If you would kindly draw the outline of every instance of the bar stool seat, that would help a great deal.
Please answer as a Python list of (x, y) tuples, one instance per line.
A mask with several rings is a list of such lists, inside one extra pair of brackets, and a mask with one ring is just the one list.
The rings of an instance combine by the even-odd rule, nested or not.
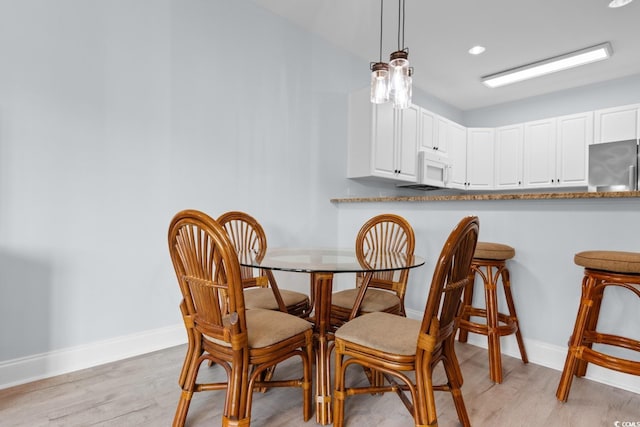
[[(521, 334), (511, 291), (509, 271), (506, 265), (506, 260), (513, 258), (515, 254), (515, 249), (508, 245), (489, 242), (478, 242), (472, 263), (470, 273), (471, 278), (469, 286), (465, 289), (459, 327), (459, 342), (466, 342), (469, 332), (488, 336), (488, 347), (490, 374), (490, 379), (497, 383), (502, 383), (502, 369), (500, 343), (500, 337), (515, 334), (523, 363), (528, 363), (528, 359)], [(476, 273), (484, 281), (485, 308), (472, 307), (474, 283)], [(508, 310), (508, 314), (500, 313), (498, 309), (497, 294), (497, 282), (501, 279)], [(471, 317), (484, 319), (483, 323), (472, 321)]]
[(582, 282), (582, 294), (575, 323), (573, 332), (569, 340), (567, 356), (556, 394), (559, 401), (567, 401), (574, 375), (580, 377), (585, 376), (588, 363), (593, 363), (602, 367), (634, 375), (640, 375), (640, 361), (634, 361), (610, 355), (592, 348), (594, 343), (610, 345), (640, 352), (640, 341), (634, 339), (606, 333), (596, 332), (597, 325), (605, 289), (610, 286), (616, 286), (629, 290), (640, 298), (640, 253), (613, 251), (586, 251), (575, 254), (574, 259), (575, 264), (584, 267), (584, 276)]

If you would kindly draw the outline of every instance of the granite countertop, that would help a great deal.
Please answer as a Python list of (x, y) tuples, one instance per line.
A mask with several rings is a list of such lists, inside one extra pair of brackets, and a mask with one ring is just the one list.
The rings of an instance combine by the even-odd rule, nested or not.
[(615, 198), (640, 198), (640, 191), (622, 191), (620, 192), (559, 192), (537, 193), (492, 193), (472, 194), (468, 193), (424, 196), (398, 196), (376, 197), (357, 197), (335, 198), (329, 200), (333, 203), (351, 203), (374, 202), (420, 202), (443, 201), (464, 201), (487, 200), (531, 200), (554, 199), (592, 199)]

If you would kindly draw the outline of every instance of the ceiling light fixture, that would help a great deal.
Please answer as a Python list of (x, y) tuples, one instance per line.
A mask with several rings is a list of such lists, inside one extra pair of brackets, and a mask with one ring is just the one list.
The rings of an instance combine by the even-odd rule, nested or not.
[(468, 53), (472, 55), (478, 55), (484, 52), (487, 49), (483, 46), (477, 45), (475, 46), (474, 46), (468, 50)]
[(611, 8), (618, 8), (626, 5), (632, 2), (634, 0), (613, 0), (609, 3), (608, 7)]
[(405, 0), (398, 0), (398, 50), (391, 53), (389, 65), (390, 70), (389, 77), (389, 97), (393, 104), (394, 108), (402, 109), (407, 108), (411, 105), (412, 91), (412, 79), (413, 69), (409, 66), (408, 55), (408, 48), (404, 46), (405, 14)]
[(383, 0), (380, 0), (380, 31), (379, 54), (379, 58), (378, 62), (373, 62), (370, 64), (371, 74), (371, 92), (370, 99), (372, 103), (377, 104), (385, 103), (389, 101), (389, 65), (382, 61), (383, 21)]
[(598, 45), (576, 51), (551, 58), (508, 70), (498, 73), (482, 77), (482, 82), (490, 88), (494, 88), (541, 76), (563, 70), (602, 60), (607, 59), (612, 55), (612, 49), (610, 43), (606, 42)]
[(384, 9), (383, 0), (381, 0), (380, 23), (379, 60), (370, 64), (371, 76), (371, 88), (370, 99), (372, 103), (381, 104), (392, 100), (394, 108), (406, 108), (411, 105), (412, 91), (412, 80), (413, 68), (409, 67), (408, 54), (408, 48), (404, 47), (405, 0), (398, 0), (398, 50), (392, 53), (388, 64), (382, 61), (383, 23), (383, 11)]

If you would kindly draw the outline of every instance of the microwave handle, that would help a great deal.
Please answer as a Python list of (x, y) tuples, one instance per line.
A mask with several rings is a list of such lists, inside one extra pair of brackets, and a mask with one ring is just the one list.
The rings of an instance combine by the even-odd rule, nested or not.
[(447, 164), (444, 168), (444, 174), (443, 179), (445, 186), (448, 186), (449, 184), (449, 178), (450, 170), (451, 166)]

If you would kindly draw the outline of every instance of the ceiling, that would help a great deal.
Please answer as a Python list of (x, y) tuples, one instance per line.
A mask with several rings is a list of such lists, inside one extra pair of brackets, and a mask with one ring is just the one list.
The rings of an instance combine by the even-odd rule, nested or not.
[[(607, 8), (609, 0), (406, 0), (405, 44), (409, 49), (409, 59), (414, 69), (414, 86), (464, 111), (480, 108), (640, 73), (640, 0), (618, 9)], [(379, 59), (380, 0), (253, 0), (254, 2), (362, 58), (363, 86), (369, 79), (369, 63)], [(486, 88), (479, 79), (483, 76), (605, 42), (611, 42), (614, 54), (607, 60), (494, 89)], [(397, 49), (398, 1), (388, 0), (384, 4), (383, 60), (387, 61), (390, 52)], [(487, 48), (483, 55), (473, 56), (466, 52), (477, 43)]]

